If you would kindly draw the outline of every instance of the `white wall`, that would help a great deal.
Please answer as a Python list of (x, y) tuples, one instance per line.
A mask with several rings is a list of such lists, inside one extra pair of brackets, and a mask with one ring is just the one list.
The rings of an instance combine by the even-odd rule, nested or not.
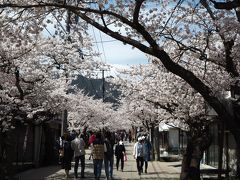
[(177, 129), (170, 128), (169, 131), (169, 148), (179, 148), (179, 130)]

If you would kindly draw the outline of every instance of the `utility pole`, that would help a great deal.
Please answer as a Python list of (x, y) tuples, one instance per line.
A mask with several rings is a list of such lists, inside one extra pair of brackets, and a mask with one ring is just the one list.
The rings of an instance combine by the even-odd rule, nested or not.
[(105, 97), (105, 82), (104, 71), (106, 70), (102, 69), (102, 99), (104, 103)]
[[(62, 117), (61, 128), (61, 135), (65, 134), (63, 133), (66, 132), (67, 128), (67, 122), (68, 114), (67, 109), (64, 109), (62, 113)], [(70, 28), (71, 20), (71, 15), (70, 11), (67, 11), (67, 16), (66, 27), (66, 31), (68, 34), (69, 36), (70, 32), (70, 30), (71, 26)], [(68, 72), (65, 73), (66, 81), (66, 85), (68, 82)], [(71, 41), (70, 37), (68, 37), (68, 40)], [(68, 94), (68, 90), (67, 88), (66, 94)]]
[(109, 69), (105, 68), (106, 69), (103, 68), (99, 70), (102, 72), (102, 99), (104, 103), (105, 101), (105, 92), (106, 94), (105, 89), (106, 89), (105, 86), (105, 71), (109, 71)]

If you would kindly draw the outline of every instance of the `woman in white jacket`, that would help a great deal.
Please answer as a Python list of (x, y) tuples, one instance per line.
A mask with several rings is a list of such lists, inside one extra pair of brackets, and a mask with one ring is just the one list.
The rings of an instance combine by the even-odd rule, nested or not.
[(140, 176), (143, 171), (143, 165), (144, 161), (143, 156), (144, 156), (143, 149), (143, 142), (144, 138), (142, 137), (138, 137), (138, 142), (137, 142), (134, 144), (133, 155), (136, 160), (138, 173)]

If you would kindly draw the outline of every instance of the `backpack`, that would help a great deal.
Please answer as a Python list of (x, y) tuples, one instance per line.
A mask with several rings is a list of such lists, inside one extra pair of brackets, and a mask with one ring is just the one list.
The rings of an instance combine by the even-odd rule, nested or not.
[(69, 149), (70, 148), (70, 144), (67, 140), (65, 143), (64, 141), (64, 149)]
[(106, 146), (107, 151), (105, 153), (106, 156), (109, 157), (113, 156), (114, 152), (113, 151), (113, 147), (110, 142), (109, 140), (105, 140), (105, 142), (104, 142)]

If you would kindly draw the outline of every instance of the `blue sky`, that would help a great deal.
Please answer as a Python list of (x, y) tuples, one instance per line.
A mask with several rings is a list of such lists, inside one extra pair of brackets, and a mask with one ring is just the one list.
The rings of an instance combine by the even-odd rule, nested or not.
[[(89, 33), (92, 37), (94, 42), (93, 41), (95, 51), (100, 53), (101, 55), (102, 56), (96, 58), (96, 60), (100, 60), (116, 68), (126, 68), (132, 65), (144, 64), (148, 63), (147, 57), (146, 57), (144, 53), (139, 50), (128, 45), (125, 45), (121, 42), (112, 38), (109, 36), (101, 32), (97, 29), (93, 27), (89, 27)], [(54, 29), (52, 24), (48, 24), (47, 31), (46, 29), (42, 32), (47, 36), (51, 35), (49, 34), (54, 34)], [(109, 73), (112, 75), (116, 74), (114, 68)], [(65, 21), (62, 22), (62, 27), (65, 27)], [(55, 21), (54, 17), (52, 20)]]
[(101, 54), (100, 60), (117, 68), (122, 68), (126, 67), (126, 68), (132, 65), (144, 64), (149, 63), (145, 54), (139, 50), (128, 45), (124, 45), (123, 43), (119, 41), (114, 39), (107, 35), (94, 28), (94, 30), (91, 30), (90, 33), (93, 36), (94, 40), (94, 45), (95, 51), (100, 52)]

